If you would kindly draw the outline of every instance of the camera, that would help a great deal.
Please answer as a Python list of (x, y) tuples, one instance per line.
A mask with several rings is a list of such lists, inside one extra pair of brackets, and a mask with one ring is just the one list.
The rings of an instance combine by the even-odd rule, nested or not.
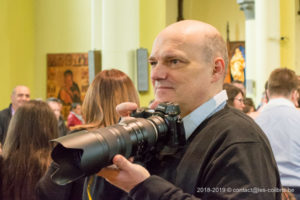
[(132, 113), (130, 119), (108, 127), (91, 130), (84, 130), (52, 140), (58, 144), (54, 148), (51, 154), (53, 161), (57, 163), (59, 167), (51, 176), (53, 181), (60, 185), (64, 185), (74, 181), (82, 177), (91, 175), (96, 173), (104, 167), (111, 165), (113, 157), (118, 153), (128, 158), (132, 156), (141, 158), (147, 155), (162, 152), (166, 154), (171, 154), (175, 152), (177, 148), (185, 144), (185, 135), (183, 123), (180, 114), (180, 110), (178, 104), (168, 103), (160, 103), (155, 110), (147, 109), (139, 109)]

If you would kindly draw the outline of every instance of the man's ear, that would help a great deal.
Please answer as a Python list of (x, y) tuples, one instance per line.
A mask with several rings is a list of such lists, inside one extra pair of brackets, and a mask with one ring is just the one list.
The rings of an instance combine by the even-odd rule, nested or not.
[(212, 76), (212, 82), (216, 82), (220, 80), (221, 78), (223, 82), (223, 80), (225, 77), (225, 63), (223, 59), (224, 58), (218, 57), (214, 59), (213, 73)]
[(298, 107), (300, 106), (298, 104), (299, 94), (297, 90), (293, 90), (291, 94), (291, 99), (295, 106)]
[(266, 94), (265, 93), (267, 101), (268, 103), (270, 96), (269, 90), (267, 88), (265, 92)]

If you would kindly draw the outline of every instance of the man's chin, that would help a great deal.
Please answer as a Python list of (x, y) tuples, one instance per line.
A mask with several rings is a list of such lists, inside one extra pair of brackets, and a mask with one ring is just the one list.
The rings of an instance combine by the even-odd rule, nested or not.
[(175, 102), (175, 98), (173, 98), (170, 96), (156, 96), (155, 100), (161, 103), (164, 102)]

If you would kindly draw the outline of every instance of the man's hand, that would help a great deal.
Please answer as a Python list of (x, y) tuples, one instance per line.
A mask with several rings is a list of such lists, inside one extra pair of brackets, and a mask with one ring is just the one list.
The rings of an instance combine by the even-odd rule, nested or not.
[(118, 112), (120, 116), (123, 117), (128, 117), (132, 111), (136, 110), (138, 107), (139, 106), (135, 103), (129, 102), (123, 102), (125, 103), (118, 104), (116, 107), (117, 114)]
[(154, 109), (158, 106), (159, 103), (162, 103), (156, 100), (154, 100), (149, 106), (149, 108)]
[(117, 155), (113, 158), (113, 162), (115, 166), (110, 166), (102, 169), (98, 174), (98, 175), (103, 177), (104, 178), (109, 182), (119, 188), (127, 192), (128, 192), (132, 189), (137, 185), (142, 182), (150, 176), (149, 172), (143, 167), (140, 165), (131, 163), (131, 162), (121, 155)]

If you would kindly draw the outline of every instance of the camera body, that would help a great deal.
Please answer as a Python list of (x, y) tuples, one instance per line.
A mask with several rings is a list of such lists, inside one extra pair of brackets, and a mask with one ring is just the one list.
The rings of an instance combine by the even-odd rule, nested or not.
[[(163, 148), (164, 148), (166, 152), (168, 148), (169, 150), (167, 151), (176, 151), (177, 148), (185, 144), (186, 143), (184, 127), (182, 120), (180, 116), (180, 109), (178, 105), (179, 104), (169, 103), (160, 103), (155, 109), (155, 110), (147, 108), (140, 108), (135, 111), (131, 113), (131, 117), (148, 119), (152, 116), (159, 116), (163, 118), (168, 128), (166, 135), (160, 137), (160, 138), (155, 146), (155, 151), (160, 152), (162, 147)], [(146, 152), (137, 152), (137, 155), (142, 155)]]
[(181, 146), (185, 144), (185, 135), (183, 123), (180, 114), (180, 110), (178, 104), (168, 103), (163, 103), (158, 105), (155, 110), (147, 109), (138, 109), (130, 115), (134, 116), (128, 120), (123, 121), (118, 124), (104, 128), (93, 130), (87, 130), (81, 131), (52, 140), (58, 143), (53, 150), (51, 155), (53, 160), (59, 165), (59, 169), (54, 172), (51, 176), (52, 180), (61, 185), (65, 185), (82, 177), (94, 174), (101, 170), (102, 168), (112, 164), (112, 159), (116, 154), (120, 154), (128, 158), (132, 156), (139, 158), (146, 157), (147, 154), (172, 154)]

